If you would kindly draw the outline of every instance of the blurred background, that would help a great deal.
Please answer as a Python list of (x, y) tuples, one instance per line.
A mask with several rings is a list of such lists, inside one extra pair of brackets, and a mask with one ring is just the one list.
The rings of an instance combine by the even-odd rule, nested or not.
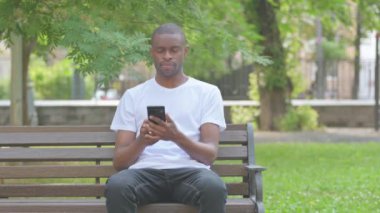
[[(251, 1), (247, 0), (233, 1), (150, 1), (145, 3), (124, 0), (110, 1), (101, 0), (87, 1), (24, 1), (0, 0), (0, 12), (0, 121), (1, 125), (19, 124), (28, 125), (109, 124), (118, 100), (126, 90), (154, 76), (154, 72), (148, 52), (151, 31), (160, 24), (173, 21), (183, 27), (188, 38), (190, 50), (184, 69), (187, 74), (218, 86), (225, 101), (227, 121), (231, 123), (253, 122), (256, 128), (264, 130), (289, 130), (316, 129), (324, 126), (377, 128), (379, 122), (375, 112), (376, 70), (376, 45), (380, 22), (380, 2), (373, 0), (296, 1)], [(83, 114), (86, 105), (89, 113)], [(62, 109), (52, 114), (52, 106), (55, 110)]]
[(268, 167), (263, 176), (264, 188), (264, 202), (267, 212), (380, 212), (380, 196), (379, 173), (380, 167), (379, 96), (379, 76), (380, 0), (372, 0), (180, 0), (0, 0), (0, 125), (110, 125), (119, 99), (126, 90), (154, 76), (155, 72), (149, 54), (151, 32), (162, 23), (173, 22), (182, 26), (186, 34), (190, 50), (183, 68), (186, 74), (218, 86), (224, 98), (225, 114), (228, 123), (253, 123), (255, 127), (255, 150), (258, 164)]

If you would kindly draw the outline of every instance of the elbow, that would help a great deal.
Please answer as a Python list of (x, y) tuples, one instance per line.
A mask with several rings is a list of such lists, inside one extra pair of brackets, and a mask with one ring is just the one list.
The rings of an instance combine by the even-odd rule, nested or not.
[(202, 163), (208, 166), (211, 166), (215, 160), (215, 158), (208, 158), (210, 159), (205, 159)]
[(123, 169), (119, 166), (121, 165), (118, 165), (118, 164), (114, 162), (113, 165), (114, 169), (117, 171), (119, 171)]
[(202, 163), (208, 166), (211, 166), (213, 164), (214, 160), (210, 159), (205, 161)]
[(212, 152), (214, 153), (211, 153), (208, 157), (204, 159), (202, 163), (209, 166), (213, 164), (213, 163), (217, 158), (217, 152)]
[(217, 159), (218, 155), (218, 146), (214, 146), (211, 154), (209, 159), (209, 163), (208, 165), (214, 164), (212, 163)]
[(113, 166), (116, 171), (120, 171), (128, 168), (128, 166), (127, 166), (115, 161), (113, 161)]

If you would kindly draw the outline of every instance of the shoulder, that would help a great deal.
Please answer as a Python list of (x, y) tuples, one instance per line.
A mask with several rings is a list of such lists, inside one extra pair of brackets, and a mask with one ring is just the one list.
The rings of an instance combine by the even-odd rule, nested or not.
[(204, 92), (208, 92), (206, 91), (213, 92), (219, 92), (219, 91), (218, 87), (214, 85), (197, 79), (190, 77), (189, 82), (190, 86), (197, 88), (203, 91)]
[(125, 91), (123, 96), (129, 96), (133, 97), (140, 94), (140, 95), (145, 93), (143, 92), (151, 87), (152, 87), (152, 79), (150, 79), (133, 87), (128, 89)]
[(144, 90), (153, 86), (153, 79), (150, 79), (146, 81), (137, 85), (136, 86), (129, 89), (126, 91), (132, 92), (130, 93), (141, 92), (143, 90)]

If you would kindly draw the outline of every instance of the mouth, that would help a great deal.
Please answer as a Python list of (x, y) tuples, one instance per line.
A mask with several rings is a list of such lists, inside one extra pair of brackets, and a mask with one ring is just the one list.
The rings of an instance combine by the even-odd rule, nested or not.
[(171, 63), (164, 63), (160, 64), (160, 67), (164, 69), (170, 69), (175, 67), (175, 64)]

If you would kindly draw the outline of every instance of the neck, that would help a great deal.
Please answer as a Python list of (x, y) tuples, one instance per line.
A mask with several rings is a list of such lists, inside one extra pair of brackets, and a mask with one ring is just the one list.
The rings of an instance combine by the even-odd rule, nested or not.
[(188, 77), (184, 74), (182, 73), (179, 75), (171, 77), (167, 77), (156, 75), (155, 78), (156, 82), (160, 85), (167, 88), (174, 88), (179, 86), (183, 84), (187, 81)]

